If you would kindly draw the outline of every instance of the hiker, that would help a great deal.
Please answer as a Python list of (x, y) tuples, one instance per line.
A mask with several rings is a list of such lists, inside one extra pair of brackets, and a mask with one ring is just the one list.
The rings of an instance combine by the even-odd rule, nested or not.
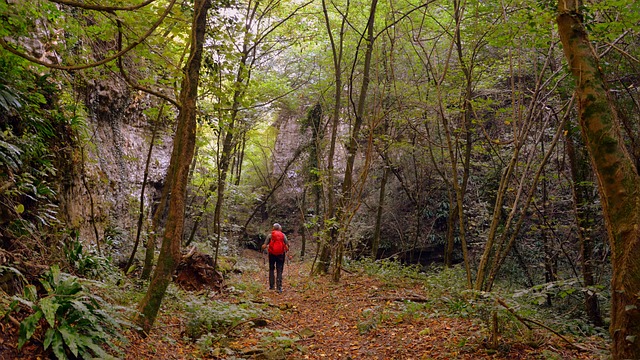
[(274, 268), (277, 272), (276, 283), (278, 292), (282, 293), (282, 277), (286, 253), (290, 249), (286, 235), (282, 232), (282, 228), (280, 224), (276, 223), (273, 226), (272, 232), (267, 236), (261, 250), (268, 249), (269, 265), (269, 282), (270, 290), (274, 290)]

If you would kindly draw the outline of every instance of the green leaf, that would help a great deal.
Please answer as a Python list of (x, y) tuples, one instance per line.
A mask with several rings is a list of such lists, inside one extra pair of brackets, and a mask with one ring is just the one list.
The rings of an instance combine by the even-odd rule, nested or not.
[(56, 330), (51, 343), (53, 352), (56, 357), (56, 358), (65, 360), (68, 359), (64, 349), (64, 343), (61, 334), (57, 331)]
[(60, 307), (60, 303), (56, 302), (54, 297), (46, 297), (39, 302), (39, 306), (44, 315), (45, 318), (51, 327), (54, 328), (56, 320), (56, 313), (59, 307)]
[(74, 277), (70, 277), (59, 283), (55, 290), (56, 294), (61, 295), (75, 295), (82, 290), (82, 285), (76, 280), (78, 279)]
[(20, 324), (19, 333), (19, 338), (18, 349), (21, 349), (24, 344), (32, 337), (37, 327), (37, 322), (41, 319), (43, 315), (41, 311), (38, 311), (24, 319)]
[(46, 331), (43, 345), (45, 350), (48, 349), (48, 348), (53, 340), (55, 332), (57, 331), (52, 328), (50, 328)]
[(84, 347), (89, 348), (98, 358), (103, 359), (115, 359), (114, 357), (110, 355), (103, 349), (89, 338), (85, 337), (81, 339), (84, 346)]
[(59, 331), (66, 344), (69, 348), (73, 355), (77, 357), (78, 355), (78, 345), (80, 338), (75, 330), (66, 324), (59, 326)]
[(15, 209), (18, 214), (20, 214), (24, 213), (25, 208), (23, 204), (19, 204), (15, 206)]
[(37, 295), (37, 290), (35, 286), (30, 284), (25, 287), (23, 291), (24, 297), (27, 300), (33, 302), (37, 301), (38, 296)]
[(53, 282), (52, 280), (52, 285), (56, 288), (59, 283), (61, 274), (59, 266), (56, 264), (55, 264), (50, 267), (50, 272)]
[(21, 108), (22, 106), (18, 99), (18, 95), (14, 91), (14, 90), (7, 87), (1, 84), (0, 85), (0, 105), (5, 111), (9, 112), (12, 108), (17, 109)]
[(43, 279), (42, 278), (41, 283), (49, 295), (54, 293), (54, 289), (49, 282)]

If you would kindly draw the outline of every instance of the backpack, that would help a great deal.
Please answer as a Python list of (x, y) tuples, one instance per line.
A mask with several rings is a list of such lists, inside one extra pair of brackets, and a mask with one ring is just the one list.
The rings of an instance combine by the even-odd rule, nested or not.
[(268, 247), (268, 253), (275, 255), (281, 255), (285, 253), (287, 249), (286, 250), (286, 245), (284, 242), (284, 234), (277, 230), (273, 230), (271, 234), (271, 238)]

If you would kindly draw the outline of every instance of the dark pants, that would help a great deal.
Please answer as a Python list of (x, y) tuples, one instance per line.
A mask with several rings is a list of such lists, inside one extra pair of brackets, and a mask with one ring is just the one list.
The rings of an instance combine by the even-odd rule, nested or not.
[[(280, 290), (282, 289), (282, 278), (283, 270), (285, 259), (285, 254), (277, 255), (269, 254), (269, 283), (270, 289), (274, 289), (274, 284), (277, 280), (277, 289)], [(278, 271), (277, 272), (277, 276), (274, 280), (274, 270)]]

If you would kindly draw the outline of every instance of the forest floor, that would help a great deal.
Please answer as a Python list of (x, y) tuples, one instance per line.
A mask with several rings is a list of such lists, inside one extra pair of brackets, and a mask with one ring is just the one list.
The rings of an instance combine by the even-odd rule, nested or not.
[[(268, 290), (266, 255), (246, 250), (242, 258), (255, 264), (252, 270), (246, 271), (231, 281), (260, 284), (250, 303), (268, 308), (268, 317), (264, 318), (263, 327), (251, 327), (249, 322), (236, 326), (226, 342), (214, 345), (206, 355), (191, 342), (184, 342), (180, 335), (184, 330), (184, 324), (165, 313), (162, 322), (148, 339), (134, 338), (128, 352), (128, 359), (183, 359), (188, 358), (255, 359), (453, 359), (606, 359), (606, 345), (601, 338), (582, 338), (573, 342), (580, 350), (546, 330), (538, 329), (521, 334), (506, 334), (499, 336), (496, 348), (492, 350), (487, 347), (489, 332), (484, 320), (443, 315), (434, 310), (430, 315), (429, 295), (418, 281), (383, 281), (384, 277), (344, 272), (340, 282), (336, 284), (328, 277), (309, 277), (309, 264), (289, 260), (285, 266), (283, 294)], [(231, 297), (228, 301), (248, 301)]]
[[(127, 333), (129, 342), (123, 345), (126, 359), (396, 359), (606, 359), (606, 345), (601, 338), (567, 338), (572, 344), (544, 329), (501, 332), (494, 349), (489, 348), (488, 319), (455, 315), (436, 308), (430, 294), (420, 281), (371, 275), (363, 272), (344, 272), (339, 284), (332, 282), (329, 276), (309, 277), (309, 262), (286, 261), (283, 294), (268, 290), (266, 255), (246, 250), (238, 261), (247, 262), (243, 272), (234, 274), (228, 279), (225, 291), (205, 296), (212, 305), (224, 303), (241, 305), (246, 308), (259, 310), (261, 315), (239, 322), (223, 330), (225, 336), (204, 344), (194, 342), (187, 336), (190, 316), (174, 304), (186, 301), (175, 294), (167, 298), (152, 332), (145, 339), (132, 331)], [(17, 334), (17, 326), (4, 324), (0, 338), (0, 359), (45, 359), (36, 345), (28, 345), (19, 353), (13, 352)], [(507, 320), (501, 319), (499, 328), (515, 328), (502, 323)]]

